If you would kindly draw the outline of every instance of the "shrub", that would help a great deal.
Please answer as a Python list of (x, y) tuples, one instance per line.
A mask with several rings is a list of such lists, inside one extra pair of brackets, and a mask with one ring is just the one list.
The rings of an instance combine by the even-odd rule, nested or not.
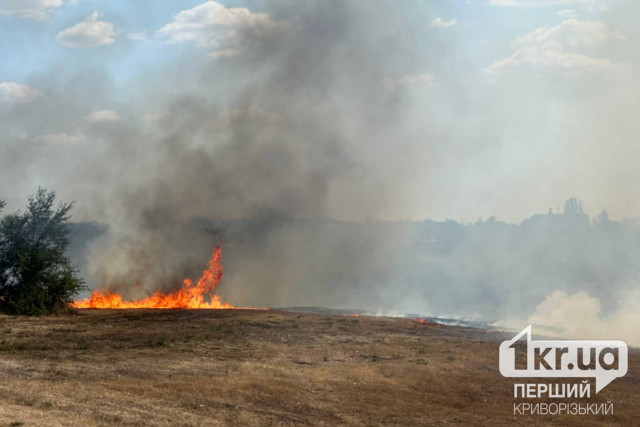
[(34, 196), (30, 196), (26, 211), (6, 215), (0, 222), (0, 310), (10, 314), (38, 315), (51, 314), (54, 310), (65, 307), (71, 302), (74, 295), (84, 288), (82, 280), (77, 277), (77, 272), (65, 254), (68, 243), (68, 222), (72, 203), (59, 205), (54, 209), (55, 193), (40, 188)]

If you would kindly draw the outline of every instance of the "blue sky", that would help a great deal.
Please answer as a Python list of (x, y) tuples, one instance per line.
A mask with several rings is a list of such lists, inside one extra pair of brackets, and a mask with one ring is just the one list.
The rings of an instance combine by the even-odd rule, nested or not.
[[(62, 63), (73, 65), (96, 65), (108, 67), (113, 77), (119, 80), (129, 78), (139, 69), (147, 65), (170, 59), (170, 49), (158, 49), (157, 44), (131, 40), (127, 36), (134, 34), (143, 34), (152, 39), (156, 30), (171, 20), (173, 16), (183, 8), (199, 4), (196, 2), (183, 2), (179, 5), (174, 2), (155, 2), (143, 1), (135, 2), (97, 0), (64, 5), (49, 12), (45, 18), (29, 19), (14, 15), (2, 16), (1, 38), (2, 42), (0, 53), (3, 59), (1, 71), (4, 80), (22, 80)], [(113, 23), (117, 41), (109, 45), (92, 48), (71, 49), (56, 42), (56, 35), (61, 31), (83, 21), (94, 12), (98, 12), (99, 19)]]
[[(43, 16), (30, 18), (14, 14), (0, 15), (0, 55), (3, 60), (0, 66), (0, 75), (3, 81), (23, 81), (46, 70), (64, 64), (69, 67), (94, 65), (108, 68), (112, 77), (119, 83), (137, 77), (145, 67), (159, 67), (178, 58), (193, 46), (182, 44), (178, 47), (165, 43), (158, 39), (156, 32), (174, 19), (175, 15), (203, 3), (202, 1), (120, 1), (96, 0), (92, 1), (66, 2), (55, 8), (43, 8)], [(480, 1), (471, 2), (446, 0), (442, 1), (407, 1), (402, 4), (407, 22), (422, 40), (424, 51), (421, 60), (425, 63), (440, 62), (429, 52), (434, 45), (440, 45), (448, 50), (460, 50), (460, 56), (453, 53), (454, 61), (441, 67), (465, 65), (479, 69), (501, 55), (508, 53), (508, 42), (529, 29), (563, 20), (555, 14), (559, 7), (520, 8), (494, 6)], [(115, 42), (104, 46), (77, 48), (65, 47), (56, 41), (56, 34), (85, 20), (96, 11), (99, 21), (113, 23)], [(249, 6), (252, 12), (262, 11), (260, 2), (220, 2), (231, 7)], [(446, 23), (440, 28), (428, 26), (436, 18)], [(192, 58), (202, 59), (202, 49), (195, 49)], [(143, 35), (147, 41), (129, 40), (133, 35)], [(426, 65), (418, 63), (414, 65), (418, 71)], [(463, 38), (465, 45), (457, 45)]]

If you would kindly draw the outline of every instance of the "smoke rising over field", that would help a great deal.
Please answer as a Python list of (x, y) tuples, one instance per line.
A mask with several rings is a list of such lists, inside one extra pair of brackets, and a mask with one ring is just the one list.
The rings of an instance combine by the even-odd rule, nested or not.
[[(5, 150), (8, 168), (15, 173), (32, 157), (33, 168), (50, 168), (48, 182), (59, 185), (61, 195), (80, 200), (79, 208), (87, 219), (97, 219), (110, 224), (110, 235), (93, 248), (89, 263), (98, 283), (140, 283), (145, 287), (170, 286), (176, 279), (199, 269), (210, 251), (211, 239), (221, 230), (205, 230), (191, 224), (198, 219), (250, 218), (257, 235), (272, 222), (295, 218), (322, 217), (335, 214), (364, 216), (369, 209), (360, 206), (386, 206), (393, 189), (376, 173), (377, 147), (382, 147), (402, 108), (402, 93), (385, 87), (383, 80), (407, 65), (398, 47), (413, 44), (395, 9), (380, 4), (386, 11), (370, 12), (353, 2), (293, 2), (267, 6), (267, 15), (249, 14), (224, 34), (214, 24), (200, 35), (197, 43), (206, 47), (229, 44), (238, 54), (198, 63), (196, 72), (188, 65), (183, 66), (194, 79), (191, 89), (175, 96), (171, 90), (158, 102), (159, 93), (143, 93), (134, 105), (126, 106), (109, 99), (114, 88), (107, 73), (84, 70), (86, 77), (70, 76), (66, 88), (58, 82), (46, 82), (56, 88), (31, 109), (11, 108), (15, 121), (36, 122), (36, 115), (51, 122), (34, 131), (43, 133), (74, 116), (72, 129), (15, 141), (27, 147), (19, 151), (11, 145)], [(159, 44), (172, 36), (174, 42), (185, 36), (182, 22), (201, 21), (205, 18), (176, 16), (174, 24), (158, 30)], [(372, 38), (374, 27), (385, 23), (389, 32)], [(159, 110), (136, 121), (135, 114), (151, 107)], [(87, 90), (86, 96), (77, 96), (84, 105), (64, 101)], [(117, 105), (85, 115), (80, 111), (97, 109), (99, 105)], [(159, 81), (170, 87), (172, 79)]]
[[(622, 31), (621, 11), (592, 11), (587, 21), (603, 20), (603, 25), (566, 23), (540, 40), (510, 31), (508, 36), (526, 49), (557, 49), (587, 45), (601, 70), (553, 74), (534, 70), (509, 71), (520, 57), (499, 61), (510, 49), (492, 49), (490, 61), (476, 58), (478, 31), (493, 22), (450, 1), (434, 5), (452, 28), (429, 28), (426, 18), (388, 1), (246, 1), (240, 7), (210, 2), (177, 13), (146, 36), (151, 49), (174, 49), (179, 55), (118, 72), (87, 51), (77, 58), (66, 54), (30, 74), (26, 83), (37, 92), (6, 85), (0, 103), (0, 173), (2, 196), (16, 209), (24, 196), (40, 185), (57, 190), (63, 200), (77, 200), (75, 220), (106, 224), (109, 228), (77, 252), (91, 285), (106, 285), (135, 298), (174, 288), (184, 276), (197, 277), (216, 243), (222, 242), (226, 275), (220, 290), (232, 304), (263, 306), (318, 305), (459, 316), (508, 321), (557, 319), (561, 300), (589, 308), (590, 323), (606, 322), (628, 338), (629, 301), (637, 301), (639, 236), (636, 223), (602, 220), (592, 225), (584, 214), (534, 217), (519, 226), (492, 221), (466, 225), (451, 221), (419, 222), (426, 218), (469, 220), (494, 215), (516, 223), (574, 194), (585, 198), (598, 212), (609, 206), (618, 218), (637, 216), (640, 203), (622, 189), (637, 176), (634, 156), (625, 150), (638, 129), (635, 118), (614, 115), (620, 103), (634, 105), (628, 89), (613, 85), (634, 81), (633, 67), (605, 48), (613, 43), (631, 43), (634, 34)], [(140, 47), (132, 40), (115, 42), (104, 55), (137, 64)], [(598, 37), (576, 37), (579, 31), (595, 31)]]
[[(282, 250), (259, 239), (264, 228), (292, 218), (327, 217), (332, 203), (348, 212), (354, 203), (387, 205), (385, 197), (392, 190), (381, 182), (374, 194), (375, 174), (364, 152), (383, 143), (380, 136), (400, 112), (398, 95), (385, 89), (381, 83), (387, 72), (380, 49), (361, 33), (368, 25), (351, 4), (339, 2), (315, 3), (308, 12), (301, 8), (293, 23), (289, 8), (272, 11), (279, 28), (254, 38), (253, 28), (240, 27), (235, 37), (252, 37), (241, 54), (203, 65), (199, 79), (202, 96), (187, 96), (169, 100), (166, 113), (155, 119), (147, 132), (141, 135), (136, 131), (122, 136), (139, 150), (133, 157), (148, 162), (148, 166), (125, 171), (122, 184), (113, 189), (113, 196), (126, 227), (123, 239), (105, 242), (104, 249), (98, 249), (96, 270), (104, 283), (142, 281), (143, 287), (169, 284), (201, 265), (212, 241), (223, 229), (192, 226), (196, 219), (249, 218), (252, 225), (248, 237), (256, 247), (251, 257), (261, 257)], [(404, 44), (402, 34), (392, 36), (394, 44)], [(267, 282), (263, 287), (267, 293), (279, 284)], [(141, 150), (139, 137), (148, 145)], [(107, 132), (123, 131), (120, 126)], [(292, 258), (291, 265), (301, 263)]]

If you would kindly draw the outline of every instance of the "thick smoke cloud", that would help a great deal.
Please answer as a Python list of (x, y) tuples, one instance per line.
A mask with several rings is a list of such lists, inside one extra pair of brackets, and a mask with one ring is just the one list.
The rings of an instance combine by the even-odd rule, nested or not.
[[(437, 5), (442, 16), (460, 17), (452, 29), (428, 29), (428, 24), (390, 1), (246, 1), (249, 11), (235, 16), (232, 31), (208, 30), (195, 36), (182, 33), (181, 24), (204, 18), (196, 13), (178, 16), (150, 38), (153, 43), (182, 53), (156, 69), (142, 69), (125, 84), (88, 54), (75, 62), (66, 57), (23, 82), (39, 95), (28, 102), (0, 102), (0, 174), (2, 195), (14, 209), (39, 185), (56, 190), (62, 200), (77, 200), (75, 220), (89, 222), (74, 229), (77, 244), (71, 251), (92, 287), (108, 286), (134, 298), (177, 287), (183, 278), (198, 276), (216, 243), (222, 242), (226, 275), (219, 290), (232, 304), (259, 306), (309, 305), (358, 308), (383, 313), (412, 313), (475, 318), (519, 326), (527, 321), (565, 329), (557, 334), (582, 334), (587, 324), (600, 331), (610, 328), (629, 341), (635, 332), (623, 326), (635, 317), (627, 302), (637, 300), (638, 264), (637, 223), (602, 221), (591, 224), (586, 216), (542, 215), (518, 225), (486, 220), (471, 224), (449, 221), (421, 221), (429, 216), (467, 221), (496, 214), (517, 222), (573, 194), (595, 199), (596, 212), (607, 206), (629, 217), (621, 184), (636, 162), (626, 161), (621, 168), (598, 164), (604, 149), (591, 149), (595, 140), (616, 134), (612, 160), (639, 130), (627, 112), (613, 124), (614, 104), (636, 92), (607, 91), (603, 101), (595, 89), (630, 80), (630, 69), (618, 66), (611, 74), (540, 75), (535, 72), (485, 73), (473, 61), (480, 42), (452, 33), (468, 27), (463, 11), (449, 1)], [(561, 316), (562, 307), (579, 307), (568, 321)], [(583, 180), (585, 168), (599, 171)], [(113, 56), (124, 43), (116, 41)], [(450, 67), (447, 60), (466, 66)], [(582, 323), (577, 313), (589, 314)]]
[[(354, 209), (359, 204), (385, 206), (393, 189), (376, 180), (375, 165), (369, 155), (375, 156), (402, 111), (402, 94), (383, 85), (385, 76), (394, 73), (383, 64), (399, 67), (394, 51), (413, 42), (399, 27), (385, 38), (391, 49), (382, 51), (372, 29), (379, 24), (361, 7), (349, 2), (316, 2), (267, 10), (283, 29), (256, 36), (254, 27), (239, 27), (235, 38), (251, 40), (240, 54), (204, 65), (199, 80), (200, 95), (169, 99), (165, 110), (146, 129), (132, 128), (124, 119), (82, 124), (85, 133), (94, 133), (112, 143), (110, 159), (128, 166), (119, 171), (118, 184), (111, 189), (105, 208), (112, 230), (109, 237), (95, 245), (91, 263), (98, 281), (118, 288), (119, 284), (141, 283), (132, 292), (175, 286), (180, 277), (195, 273), (204, 263), (215, 238), (224, 238), (224, 227), (212, 234), (194, 225), (198, 219), (218, 220), (232, 218), (247, 219), (255, 248), (244, 266), (248, 271), (256, 270), (252, 263), (260, 262), (259, 272), (246, 280), (263, 282), (262, 292), (272, 293), (281, 283), (267, 271), (278, 268), (285, 275), (303, 262), (290, 258), (285, 265), (268, 265), (281, 259), (272, 253), (282, 251), (265, 233), (268, 228), (295, 218), (320, 218)], [(395, 9), (384, 5), (387, 15), (379, 11), (372, 17), (393, 26)]]

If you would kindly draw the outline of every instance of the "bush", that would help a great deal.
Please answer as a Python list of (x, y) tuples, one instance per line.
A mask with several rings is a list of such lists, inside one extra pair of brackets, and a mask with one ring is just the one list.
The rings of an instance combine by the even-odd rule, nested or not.
[(66, 307), (75, 295), (84, 288), (82, 280), (77, 277), (77, 273), (64, 253), (68, 244), (68, 221), (72, 204), (61, 204), (54, 210), (55, 193), (40, 188), (35, 195), (30, 197), (25, 213), (17, 212), (6, 216), (0, 220), (0, 310), (10, 314), (38, 315), (50, 314), (55, 310)]

